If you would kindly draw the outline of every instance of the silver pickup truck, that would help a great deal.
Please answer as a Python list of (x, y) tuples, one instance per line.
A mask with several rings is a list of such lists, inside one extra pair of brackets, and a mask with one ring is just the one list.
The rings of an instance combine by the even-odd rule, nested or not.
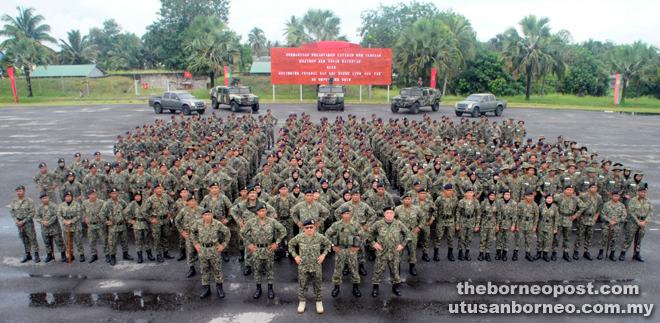
[(502, 115), (503, 110), (507, 108), (507, 100), (497, 100), (493, 94), (486, 93), (470, 94), (465, 100), (456, 103), (455, 108), (455, 114), (460, 117), (464, 114), (471, 114), (472, 117), (479, 117), (487, 112), (492, 112), (497, 116)]
[(197, 99), (190, 93), (183, 91), (168, 91), (161, 96), (149, 98), (149, 106), (153, 108), (155, 113), (159, 114), (167, 109), (172, 113), (179, 111), (183, 112), (186, 115), (190, 115), (193, 111), (199, 114), (204, 114), (206, 107), (206, 102), (201, 99)]

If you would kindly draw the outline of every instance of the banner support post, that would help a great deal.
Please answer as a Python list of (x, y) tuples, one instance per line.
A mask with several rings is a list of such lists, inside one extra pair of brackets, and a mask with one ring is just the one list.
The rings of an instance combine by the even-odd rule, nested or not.
[(271, 85), (273, 86), (273, 102), (275, 102), (275, 84)]
[(389, 104), (390, 100), (390, 85), (388, 85), (387, 88), (387, 101)]
[(303, 86), (304, 85), (300, 84), (300, 102), (304, 101), (303, 100)]
[(360, 94), (360, 102), (362, 102), (362, 85), (360, 85), (360, 92), (359, 90)]

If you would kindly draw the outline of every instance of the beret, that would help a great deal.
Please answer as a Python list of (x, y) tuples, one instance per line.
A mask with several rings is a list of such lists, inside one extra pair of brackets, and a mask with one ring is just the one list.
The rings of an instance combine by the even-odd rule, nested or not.
[(427, 189), (423, 187), (419, 189), (418, 192), (427, 192)]
[[(113, 187), (112, 189), (111, 187), (108, 191), (108, 193), (119, 193), (119, 190), (117, 188)], [(66, 191), (65, 194), (66, 196)]]
[(97, 167), (96, 164), (91, 164), (89, 167), (89, 169), (96, 168)]
[(60, 158), (60, 160), (59, 158), (57, 163), (64, 163), (65, 162), (64, 158)]
[(188, 166), (187, 168), (186, 166), (186, 171), (191, 170), (189, 171), (194, 171), (194, 168), (192, 166)]
[(466, 188), (464, 192), (466, 193), (467, 192), (473, 192), (473, 189), (471, 187), (467, 187), (469, 188)]
[(141, 190), (136, 190), (133, 195), (135, 196), (139, 195), (142, 196), (142, 194), (143, 194)]
[(267, 209), (267, 205), (265, 203), (261, 202), (255, 207), (256, 212), (257, 211), (258, 211), (262, 209)]
[(395, 207), (390, 205), (387, 205), (389, 206), (385, 206), (383, 209), (383, 212), (390, 211), (394, 211), (395, 209)]
[(637, 189), (639, 191), (647, 190), (648, 186), (648, 184), (646, 183), (642, 183), (644, 184), (640, 184)]
[(412, 194), (409, 192), (404, 193), (401, 197), (401, 199), (410, 198), (412, 198)]
[(15, 190), (17, 191), (20, 190), (25, 190), (25, 187), (22, 185), (18, 185), (20, 186), (17, 186)]
[(571, 184), (568, 184), (564, 186), (564, 189), (573, 188), (575, 187)]
[(247, 186), (241, 186), (239, 189), (239, 191), (247, 190), (250, 188)]
[(91, 188), (87, 190), (87, 195), (94, 193), (96, 193), (96, 189), (95, 188)]
[(589, 188), (594, 186), (598, 186), (599, 185), (595, 182), (590, 182), (588, 186)]
[(529, 195), (533, 195), (534, 193), (534, 191), (530, 190), (526, 190), (524, 194), (525, 196)]
[[(63, 196), (72, 196), (72, 192), (68, 190), (64, 192)], [(112, 189), (109, 191), (112, 192)]]
[(215, 182), (211, 182), (209, 185), (209, 188), (215, 186), (219, 186), (218, 182), (214, 181)]
[(350, 193), (352, 195), (357, 194), (361, 194), (360, 190), (356, 188), (355, 188), (351, 190)]
[(304, 194), (313, 194), (313, 190), (312, 189), (308, 189), (304, 191)]
[(347, 213), (347, 212), (351, 212), (351, 210), (347, 207), (342, 207), (340, 211), (340, 214)]
[(288, 187), (287, 183), (279, 183), (277, 187), (278, 187), (278, 189), (286, 188)]
[(213, 212), (209, 209), (211, 208), (205, 208), (202, 212), (202, 214), (208, 213), (212, 213)]
[(162, 189), (162, 185), (160, 183), (156, 183), (153, 188), (155, 189), (156, 188), (161, 187)]
[(190, 195), (187, 201), (196, 201), (197, 198), (196, 198), (194, 194), (193, 194), (191, 195)]
[(380, 181), (377, 185), (377, 187), (384, 187), (385, 185), (385, 183), (381, 182)]
[(611, 190), (611, 195), (618, 195), (620, 194), (619, 190), (613, 190), (612, 192)]
[(507, 188), (503, 190), (503, 194), (506, 193), (511, 193), (511, 190)]
[(49, 195), (45, 192), (41, 193), (39, 197), (40, 199), (44, 197), (46, 197)]
[(444, 186), (444, 190), (448, 190), (453, 189), (453, 185), (451, 184), (447, 184)]
[(42, 162), (42, 163), (39, 164), (38, 168), (45, 167), (46, 167), (46, 164)]
[(495, 190), (491, 189), (490, 189), (487, 194), (488, 196), (492, 194), (495, 194)]
[(308, 219), (304, 221), (303, 221), (302, 225), (304, 226), (302, 227), (313, 225), (315, 225), (315, 221), (312, 219)]

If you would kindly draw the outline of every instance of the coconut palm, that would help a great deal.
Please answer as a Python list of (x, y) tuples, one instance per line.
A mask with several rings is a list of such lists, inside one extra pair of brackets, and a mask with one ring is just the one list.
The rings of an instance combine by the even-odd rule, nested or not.
[(621, 74), (621, 79), (623, 84), (621, 98), (621, 103), (625, 103), (625, 98), (627, 86), (630, 81), (642, 81), (646, 80), (646, 74), (653, 69), (654, 64), (654, 59), (657, 54), (657, 48), (638, 41), (630, 45), (622, 45), (615, 48), (608, 54), (608, 62), (613, 72)]
[(80, 30), (72, 30), (67, 33), (67, 40), (60, 39), (61, 46), (61, 50), (59, 55), (59, 59), (61, 63), (77, 65), (91, 63), (95, 62), (98, 55), (98, 52), (95, 45), (91, 44), (87, 35), (81, 36)]
[(33, 97), (30, 74), (32, 70), (32, 66), (41, 65), (48, 65), (50, 56), (50, 53), (48, 49), (36, 41), (25, 37), (20, 37), (18, 40), (12, 43), (7, 47), (3, 60), (10, 63), (9, 65), (23, 71), (27, 84), (28, 97)]
[(267, 40), (263, 30), (259, 28), (255, 27), (250, 32), (248, 35), (248, 43), (251, 47), (253, 52), (258, 58), (266, 49), (267, 44)]
[(4, 50), (9, 45), (18, 41), (18, 39), (23, 37), (37, 42), (41, 44), (45, 42), (57, 43), (56, 39), (49, 35), (50, 27), (48, 24), (41, 24), (46, 19), (41, 15), (34, 15), (34, 8), (25, 8), (18, 6), (16, 8), (19, 12), (18, 17), (12, 17), (7, 14), (3, 15), (0, 19), (1, 20), (8, 23), (0, 31), (0, 35), (9, 38), (0, 43), (0, 50)]
[(291, 19), (285, 22), (284, 36), (286, 36), (287, 42), (291, 47), (298, 47), (303, 43), (323, 41), (347, 41), (346, 35), (339, 35), (340, 31), (339, 25), (341, 20), (330, 10), (310, 9), (304, 15), (301, 20), (292, 15)]
[(474, 59), (476, 52), (476, 33), (472, 27), (470, 22), (467, 18), (452, 11), (448, 11), (440, 14), (438, 18), (447, 26), (453, 37), (454, 44), (456, 47), (456, 59), (452, 70), (448, 69), (445, 73), (443, 89), (442, 94), (445, 95), (447, 81), (451, 77), (451, 73), (457, 73), (462, 68), (466, 68), (466, 61)]

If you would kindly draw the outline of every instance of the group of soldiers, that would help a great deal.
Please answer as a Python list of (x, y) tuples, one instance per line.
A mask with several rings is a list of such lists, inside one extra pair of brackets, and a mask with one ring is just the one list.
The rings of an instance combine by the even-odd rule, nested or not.
[[(636, 171), (603, 157), (572, 140), (559, 136), (556, 142), (528, 139), (524, 121), (504, 120), (500, 126), (484, 117), (472, 123), (465, 117), (456, 125), (448, 116), (434, 121), (426, 114), (421, 122), (395, 119), (386, 122), (374, 115), (368, 120), (349, 115), (346, 120), (339, 116), (332, 122), (324, 117), (315, 125), (307, 115), (290, 114), (275, 136), (278, 120), (269, 111), (263, 116), (194, 117), (174, 116), (168, 123), (160, 119), (117, 138), (112, 162), (106, 162), (98, 151), (90, 161), (76, 153), (70, 166), (62, 158), (53, 172), (42, 162), (34, 180), (42, 204), (38, 206), (25, 195), (26, 187), (18, 186), (10, 209), (25, 247), (25, 261), (40, 261), (34, 221), (40, 223), (47, 255), (45, 262), (54, 260), (54, 243), (64, 261), (72, 262), (74, 244), (81, 262), (85, 261), (84, 231), (90, 246), (90, 264), (98, 260), (98, 242), (108, 264), (116, 265), (117, 243), (122, 247), (122, 260), (135, 260), (129, 253), (129, 232), (133, 232), (138, 264), (146, 259), (161, 262), (175, 257), (169, 253), (171, 242), (179, 247), (178, 261), (186, 260), (189, 270), (186, 277), (194, 276), (199, 261), (204, 298), (209, 296), (211, 279), (215, 279), (217, 296), (224, 297), (222, 263), (228, 261), (230, 241), (235, 241), (246, 276), (254, 272), (255, 299), (262, 295), (262, 280), (266, 275), (268, 299), (274, 298), (274, 262), (288, 256), (299, 265), (299, 312), (304, 312), (308, 285), (313, 284), (317, 312), (322, 313), (321, 264), (332, 251), (335, 261), (332, 297), (338, 296), (343, 275), (350, 275), (354, 296), (360, 297), (360, 276), (366, 276), (365, 260), (375, 261), (372, 296), (377, 297), (385, 271), (389, 267), (393, 294), (400, 295), (400, 265), (406, 249), (410, 275), (417, 275), (417, 252), (419, 248), (425, 261), (440, 260), (439, 249), (446, 239), (448, 261), (454, 261), (454, 242), (457, 235), (459, 260), (471, 261), (470, 251), (475, 232), (479, 234), (479, 260), (491, 261), (491, 253), (495, 247), (495, 260), (507, 261), (513, 245), (511, 260), (516, 261), (524, 242), (526, 260), (556, 261), (561, 243), (564, 260), (592, 259), (590, 252), (595, 227), (602, 222), (598, 259), (608, 256), (614, 262), (617, 249), (622, 262), (634, 241), (633, 259), (643, 261), (639, 250), (653, 211), (641, 170)], [(577, 228), (572, 258), (569, 251), (573, 225)], [(619, 247), (619, 235), (623, 229), (624, 239)], [(536, 254), (532, 256), (535, 239)]]

